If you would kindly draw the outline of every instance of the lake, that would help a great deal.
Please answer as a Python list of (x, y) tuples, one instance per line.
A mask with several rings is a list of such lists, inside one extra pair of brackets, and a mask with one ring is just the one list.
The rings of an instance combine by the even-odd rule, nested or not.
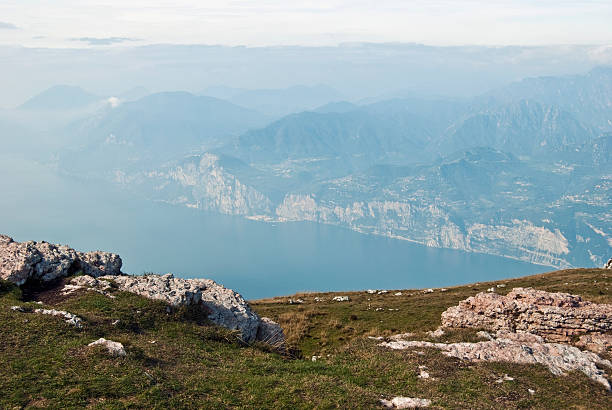
[(0, 156), (0, 231), (19, 241), (36, 240), (67, 244), (78, 250), (104, 250), (119, 253), (124, 261), (123, 271), (134, 274), (171, 272), (180, 277), (202, 277), (211, 278), (251, 299), (291, 294), (301, 291), (333, 291), (368, 289), (392, 289), (438, 287), (521, 276), (553, 270), (550, 268), (493, 256), (426, 247), (404, 241), (362, 234), (341, 228), (304, 222), (273, 224), (136, 199), (127, 191), (100, 183), (77, 181), (58, 176), (47, 167), (13, 155)]

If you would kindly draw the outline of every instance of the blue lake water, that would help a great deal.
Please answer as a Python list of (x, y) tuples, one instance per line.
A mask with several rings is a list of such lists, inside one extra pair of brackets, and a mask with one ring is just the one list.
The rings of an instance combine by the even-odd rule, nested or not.
[(304, 222), (276, 224), (265, 223), (143, 200), (135, 200), (129, 192), (96, 183), (77, 182), (57, 176), (47, 168), (22, 159), (0, 155), (0, 231), (20, 241), (33, 239), (66, 244), (80, 250), (104, 250), (119, 253), (124, 261), (124, 272), (138, 274), (145, 272), (171, 273), (183, 277), (208, 277), (238, 291), (250, 299), (290, 294), (301, 291), (355, 290), (371, 288), (397, 289), (450, 286), (465, 283), (521, 276), (552, 270), (550, 268), (493, 256), (425, 247), (404, 241), (360, 234), (346, 229)]

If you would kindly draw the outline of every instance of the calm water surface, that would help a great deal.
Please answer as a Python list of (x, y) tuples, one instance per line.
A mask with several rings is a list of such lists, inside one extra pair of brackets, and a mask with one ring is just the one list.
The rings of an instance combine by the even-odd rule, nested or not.
[(104, 250), (120, 253), (124, 262), (123, 271), (136, 274), (147, 272), (172, 272), (181, 277), (204, 277), (211, 278), (242, 293), (248, 299), (289, 294), (302, 291), (353, 290), (372, 288), (402, 288), (435, 287), (520, 276), (552, 269), (498, 257), (425, 247), (404, 241), (360, 234), (341, 228), (310, 223), (270, 224), (136, 199), (128, 192), (96, 183), (77, 182), (57, 176), (47, 168), (24, 159), (0, 155), (0, 232), (8, 234), (20, 241), (33, 239), (67, 244), (79, 250)]

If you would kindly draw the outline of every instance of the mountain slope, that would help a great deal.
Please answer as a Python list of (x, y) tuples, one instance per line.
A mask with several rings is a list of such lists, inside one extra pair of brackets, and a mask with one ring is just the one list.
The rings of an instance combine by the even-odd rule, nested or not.
[(482, 112), (470, 116), (451, 127), (443, 137), (430, 148), (438, 152), (446, 153), (480, 146), (498, 149), (518, 155), (534, 156), (543, 153), (547, 154), (561, 152), (571, 147), (585, 143), (597, 134), (594, 130), (575, 119), (571, 114), (553, 106), (546, 106), (534, 101), (522, 100), (504, 106), (496, 110)]
[(109, 108), (101, 112), (95, 117), (73, 124), (66, 132), (75, 136), (75, 143), (79, 148), (65, 158), (65, 165), (85, 171), (94, 170), (98, 172), (105, 169), (136, 170), (149, 168), (164, 161), (184, 155), (192, 151), (221, 144), (232, 136), (239, 134), (252, 127), (261, 126), (268, 120), (260, 114), (224, 101), (210, 97), (200, 97), (184, 92), (169, 92), (150, 95), (136, 101), (121, 104), (115, 108)]
[(103, 99), (76, 86), (58, 85), (50, 88), (31, 98), (20, 106), (19, 109), (26, 110), (69, 110), (83, 108), (90, 104)]

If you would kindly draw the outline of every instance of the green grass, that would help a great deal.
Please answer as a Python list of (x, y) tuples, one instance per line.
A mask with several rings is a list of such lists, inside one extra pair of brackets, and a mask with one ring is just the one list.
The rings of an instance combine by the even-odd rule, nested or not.
[[(367, 337), (410, 331), (425, 339), (424, 331), (435, 329), (440, 323), (440, 313), (450, 306), (498, 282), (451, 288), (446, 292), (424, 293), (402, 290), (402, 296), (355, 293), (314, 294), (297, 295), (306, 301), (301, 305), (288, 305), (286, 297), (251, 302), (258, 314), (278, 320), (286, 330), (293, 353), (282, 355), (263, 345), (243, 346), (233, 333), (209, 324), (197, 310), (183, 309), (168, 313), (165, 304), (125, 293), (116, 293), (116, 300), (91, 292), (80, 292), (66, 299), (48, 300), (45, 306), (69, 311), (85, 319), (84, 329), (75, 329), (59, 318), (11, 311), (9, 306), (40, 307), (33, 302), (22, 302), (20, 289), (5, 282), (0, 282), (0, 408), (314, 408), (377, 408), (379, 399), (400, 395), (432, 399), (434, 407), (449, 408), (611, 408), (612, 396), (599, 385), (580, 373), (558, 378), (541, 366), (521, 366), (505, 363), (467, 363), (441, 355), (438, 351), (425, 349), (419, 354), (413, 351), (391, 351), (379, 347)], [(565, 271), (502, 282), (507, 284), (500, 294), (520, 285), (579, 294), (586, 299), (610, 304), (611, 273), (601, 269)], [(102, 348), (90, 348), (86, 345), (101, 337), (124, 343), (128, 356), (120, 358), (110, 358)], [(475, 331), (462, 330), (450, 332), (442, 338), (447, 341), (476, 340)], [(433, 380), (422, 380), (417, 377), (419, 365), (426, 365)], [(351, 302), (330, 302), (335, 294), (349, 294)], [(499, 384), (494, 381), (507, 373), (516, 380)], [(317, 362), (309, 360), (314, 355), (323, 356)], [(325, 302), (314, 302), (314, 297), (325, 298)], [(537, 392), (530, 396), (528, 388)]]

